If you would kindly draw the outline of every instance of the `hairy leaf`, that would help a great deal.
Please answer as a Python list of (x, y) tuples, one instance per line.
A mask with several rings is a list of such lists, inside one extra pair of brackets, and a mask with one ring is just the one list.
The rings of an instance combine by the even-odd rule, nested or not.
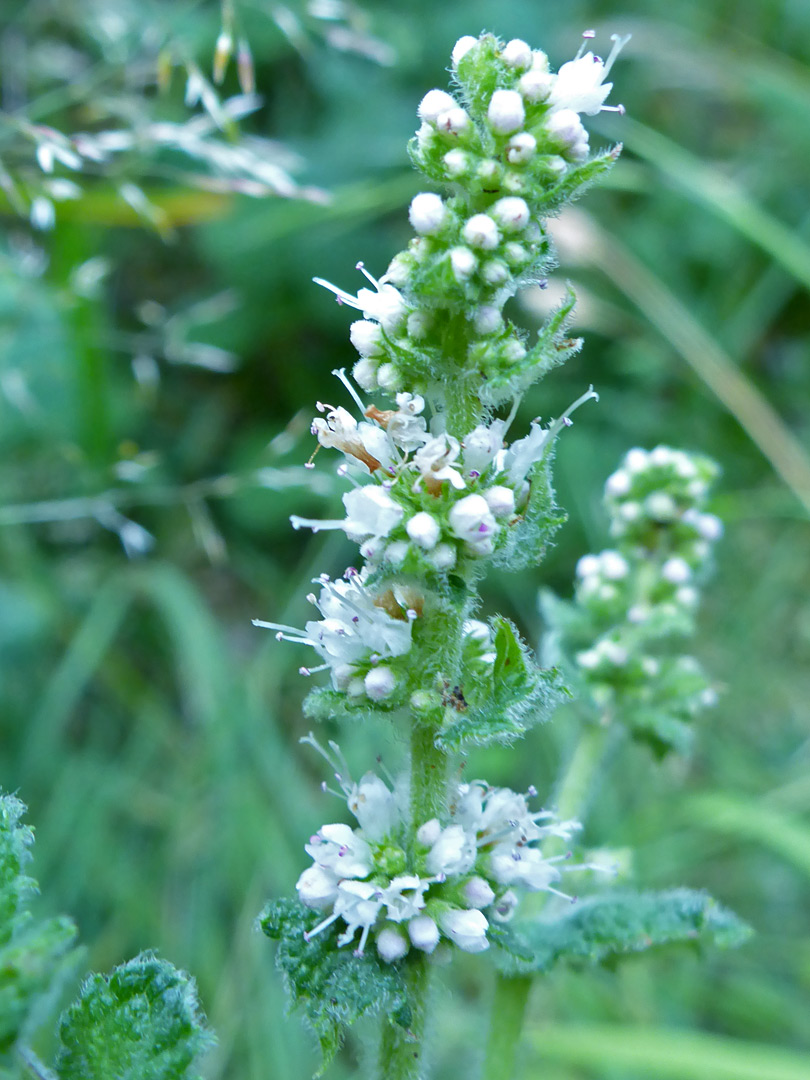
[(381, 963), (371, 952), (359, 957), (348, 948), (337, 948), (333, 935), (325, 933), (305, 941), (304, 932), (313, 928), (321, 917), (294, 900), (282, 899), (268, 904), (258, 919), (265, 934), (278, 942), (277, 962), (284, 975), (292, 1001), (302, 1006), (319, 1040), (323, 1058), (322, 1071), (333, 1058), (340, 1045), (345, 1029), (363, 1015), (385, 1012), (400, 1026), (407, 1028), (412, 1020), (403, 977), (396, 966)]
[(623, 146), (619, 144), (612, 149), (585, 162), (581, 165), (567, 171), (560, 183), (542, 196), (539, 202), (543, 214), (550, 214), (563, 205), (576, 199), (592, 184), (611, 169), (619, 158)]
[(33, 831), (20, 823), (26, 809), (25, 805), (13, 795), (2, 795), (0, 799), (0, 945), (11, 939), (21, 914), (24, 900), (36, 892), (36, 883), (22, 872), (32, 856), (30, 849), (33, 839)]
[(495, 741), (508, 742), (520, 737), (533, 725), (547, 720), (566, 692), (555, 669), (544, 669), (537, 666), (528, 649), (521, 641), (515, 628), (506, 618), (496, 617), (490, 620), (494, 640), (495, 660), (489, 679), (477, 679), (476, 697), (458, 714), (442, 730), (439, 741), (444, 746), (457, 748), (467, 743), (481, 745)]
[(557, 506), (551, 479), (551, 469), (554, 447), (549, 447), (541, 461), (537, 463), (529, 474), (530, 488), (528, 503), (521, 513), (520, 521), (506, 530), (506, 541), (495, 553), (493, 564), (514, 572), (535, 567), (542, 560), (551, 537), (567, 521), (567, 514)]
[(721, 906), (704, 892), (685, 889), (663, 892), (606, 894), (585, 900), (559, 918), (550, 921), (538, 919), (503, 928), (494, 939), (503, 951), (500, 957), (501, 966), (514, 973), (547, 972), (560, 962), (579, 964), (609, 963), (623, 956), (658, 947), (680, 944), (713, 944), (719, 947), (734, 947), (744, 942), (751, 934), (750, 928), (733, 913)]
[(197, 1056), (213, 1041), (201, 1013), (194, 981), (169, 963), (150, 954), (143, 954), (117, 967), (109, 976), (92, 975), (84, 983), (79, 1000), (68, 1008), (61, 1018), (59, 1032), (61, 1043), (57, 1066), (61, 1080), (189, 1080), (197, 1074), (190, 1072)]

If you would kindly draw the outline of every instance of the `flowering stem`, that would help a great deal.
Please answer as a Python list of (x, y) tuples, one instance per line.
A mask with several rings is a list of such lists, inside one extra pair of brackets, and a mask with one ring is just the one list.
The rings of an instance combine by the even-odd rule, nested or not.
[(605, 724), (588, 724), (581, 731), (572, 755), (557, 787), (556, 800), (557, 811), (563, 821), (573, 817), (582, 820), (587, 809), (588, 794), (595, 774), (603, 757), (605, 746), (610, 728)]
[(423, 1054), (424, 1031), (429, 975), (429, 963), (426, 955), (411, 958), (404, 971), (404, 975), (412, 1011), (411, 1022), (407, 1030), (383, 1017), (378, 1070), (379, 1080), (421, 1080), (425, 1075), (422, 1058)]
[(522, 1026), (533, 979), (530, 975), (509, 976), (497, 974), (492, 1009), (492, 1022), (486, 1052), (483, 1074), (483, 1080), (510, 1080), (513, 1075)]

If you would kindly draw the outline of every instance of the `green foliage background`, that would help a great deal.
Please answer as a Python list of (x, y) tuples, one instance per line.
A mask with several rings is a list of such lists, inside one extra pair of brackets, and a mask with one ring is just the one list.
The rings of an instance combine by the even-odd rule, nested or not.
[[(207, 1060), (207, 1078), (307, 1077), (317, 1061), (310, 1038), (286, 1009), (270, 946), (253, 928), (265, 897), (289, 894), (304, 863), (303, 838), (342, 810), (319, 790), (321, 764), (302, 748), (300, 655), (250, 627), (251, 616), (301, 622), (309, 578), (344, 569), (352, 549), (343, 539), (291, 532), (288, 513), (332, 516), (341, 495), (324, 452), (310, 486), (278, 486), (311, 454), (308, 421), (315, 400), (343, 397), (329, 370), (352, 363), (347, 314), (309, 280), (314, 274), (355, 289), (357, 259), (379, 274), (408, 237), (406, 203), (418, 188), (404, 149), (424, 90), (445, 83), (448, 54), (457, 37), (484, 28), (546, 48), (555, 67), (575, 53), (582, 29), (634, 34), (612, 77), (629, 115), (592, 118), (592, 146), (625, 140), (620, 165), (560, 226), (560, 281), (573, 280), (585, 349), (523, 401), (522, 419), (555, 415), (593, 381), (602, 401), (582, 411), (557, 452), (558, 497), (571, 516), (542, 569), (487, 582), (485, 615), (501, 611), (536, 641), (540, 583), (567, 595), (576, 558), (605, 544), (599, 490), (626, 447), (667, 443), (711, 454), (724, 468), (716, 508), (728, 524), (695, 649), (726, 691), (700, 728), (693, 760), (654, 763), (642, 748), (624, 747), (593, 793), (586, 842), (634, 849), (637, 887), (703, 886), (757, 929), (756, 939), (737, 952), (640, 957), (591, 976), (558, 972), (537, 986), (524, 1053), (525, 1074), (557, 1080), (809, 1076), (810, 678), (808, 379), (810, 7), (801, 0), (506, 1), (368, 3), (365, 26), (397, 53), (389, 66), (329, 46), (315, 29), (293, 44), (258, 4), (239, 4), (265, 105), (243, 127), (284, 142), (304, 160), (299, 179), (333, 192), (329, 205), (201, 192), (165, 168), (143, 183), (175, 229), (168, 240), (142, 226), (101, 179), (79, 200), (59, 205), (54, 232), (35, 235), (5, 204), (0, 286), (0, 787), (20, 794), (37, 829), (36, 868), (45, 913), (71, 912), (98, 971), (152, 946), (194, 974), (220, 1045)], [(479, 960), (463, 960), (438, 990), (433, 1046), (442, 1078), (465, 1077), (476, 1061), (488, 991)], [(9, 4), (0, 18), (0, 50), (77, 49), (105, 3), (28, 3)], [(468, 768), (495, 781), (547, 789), (573, 735), (573, 713), (563, 712), (520, 747), (477, 751)], [(159, 381), (134, 378), (132, 359), (145, 349), (144, 303), (181, 314), (194, 340), (234, 351), (240, 363), (228, 374), (158, 356)], [(220, 22), (216, 3), (113, 5), (147, 33), (166, 22), (201, 66), (208, 68)], [(93, 127), (92, 88), (57, 77), (34, 98), (37, 121), (70, 131)], [(358, 773), (381, 751), (394, 769), (404, 754), (385, 730), (356, 725), (339, 736)], [(129, 560), (94, 497), (114, 490), (119, 511), (153, 532), (151, 552)], [(95, 299), (77, 293), (75, 267), (101, 255), (111, 268)], [(360, 1032), (333, 1068), (335, 1077), (353, 1075), (366, 1052)], [(162, 109), (182, 119), (182, 80), (177, 72)], [(535, 297), (515, 310), (526, 327), (539, 325)], [(234, 299), (201, 311), (193, 305), (226, 292)], [(0, 129), (0, 161), (12, 137), (6, 121)]]

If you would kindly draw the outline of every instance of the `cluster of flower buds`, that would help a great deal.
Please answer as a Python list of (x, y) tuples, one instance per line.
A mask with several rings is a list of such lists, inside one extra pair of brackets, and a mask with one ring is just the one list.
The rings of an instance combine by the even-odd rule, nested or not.
[(575, 601), (565, 612), (552, 603), (546, 610), (565, 648), (573, 652), (582, 686), (603, 715), (631, 716), (635, 711), (641, 724), (646, 709), (651, 715), (658, 710), (686, 719), (717, 698), (692, 656), (654, 655), (663, 639), (691, 634), (699, 597), (699, 586), (709, 566), (712, 544), (722, 536), (722, 521), (704, 508), (717, 467), (707, 458), (658, 445), (654, 450), (632, 449), (606, 483), (605, 498), (616, 548), (584, 556), (578, 562)]
[(519, 890), (549, 893), (573, 899), (555, 887), (566, 871), (601, 868), (585, 864), (570, 865), (570, 853), (546, 858), (540, 846), (546, 837), (557, 837), (567, 843), (580, 826), (576, 821), (560, 822), (551, 810), (530, 811), (528, 801), (537, 791), (519, 794), (506, 788), (493, 788), (481, 781), (459, 784), (449, 801), (446, 821), (432, 818), (417, 827), (415, 853), (409, 858), (404, 845), (407, 797), (402, 785), (389, 786), (371, 771), (355, 784), (336, 743), (326, 752), (311, 735), (302, 741), (312, 744), (329, 762), (359, 828), (340, 823), (324, 824), (305, 847), (314, 864), (302, 873), (296, 887), (302, 904), (323, 914), (323, 918), (307, 935), (308, 939), (339, 923), (338, 947), (354, 943), (356, 955), (362, 955), (371, 936), (380, 957), (390, 963), (401, 959), (412, 949), (433, 954), (442, 941), (472, 953), (488, 949), (490, 922), (508, 922), (519, 903)]
[(433, 377), (447, 375), (447, 331), (476, 340), (468, 342), (464, 363), (499, 375), (532, 362), (524, 336), (502, 317), (503, 304), (523, 281), (540, 280), (551, 253), (543, 220), (554, 207), (563, 180), (571, 193), (591, 176), (573, 176), (588, 157), (588, 136), (578, 115), (610, 108), (604, 104), (612, 84), (603, 82), (626, 39), (616, 38), (607, 62), (583, 49), (556, 74), (550, 73), (547, 56), (517, 39), (504, 44), (491, 35), (462, 38), (453, 50), (453, 71), (458, 97), (437, 88), (426, 93), (417, 110), (422, 124), (410, 147), (414, 163), (428, 178), (447, 188), (445, 196), (426, 190), (413, 197), (408, 215), (416, 235), (406, 250), (395, 256), (383, 278), (354, 296), (320, 279), (315, 279), (364, 316), (352, 325), (351, 338), (361, 357), (354, 369), (355, 380), (368, 392), (379, 388), (393, 393), (406, 387), (422, 392)]

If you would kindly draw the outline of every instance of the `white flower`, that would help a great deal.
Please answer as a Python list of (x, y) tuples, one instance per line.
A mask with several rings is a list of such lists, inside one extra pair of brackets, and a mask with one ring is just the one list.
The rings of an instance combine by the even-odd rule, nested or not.
[(525, 111), (522, 97), (516, 90), (498, 89), (493, 92), (488, 108), (487, 116), (490, 126), (496, 133), (504, 135), (517, 131), (523, 125), (525, 118)]
[(439, 941), (440, 935), (436, 922), (428, 915), (420, 915), (413, 918), (408, 922), (407, 927), (410, 940), (414, 947), (428, 953), (432, 953)]
[(433, 818), (418, 828), (416, 835), (417, 841), (421, 844), (427, 847), (431, 847), (436, 843), (440, 836), (442, 831), (440, 822), (437, 818)]
[(391, 392), (397, 391), (401, 386), (402, 379), (401, 374), (396, 365), (390, 362), (385, 362), (377, 370), (377, 380), (380, 387), (385, 390)]
[(461, 825), (453, 824), (443, 829), (428, 854), (426, 860), (426, 867), (429, 873), (435, 875), (461, 875), (469, 872), (475, 862), (476, 852), (474, 838), (463, 829)]
[[(427, 441), (414, 455), (413, 463), (429, 490), (435, 492), (441, 482), (448, 480), (455, 489), (460, 490), (466, 486), (461, 475), (454, 465), (460, 453), (459, 441), (445, 433)], [(418, 479), (415, 486), (421, 484)]]
[(440, 543), (429, 553), (428, 558), (431, 564), (439, 571), (446, 571), (454, 567), (457, 560), (456, 551), (452, 545), (445, 543)]
[(386, 537), (397, 526), (404, 516), (404, 510), (388, 493), (383, 487), (373, 484), (368, 484), (344, 493), (342, 500), (347, 513), (343, 527), (350, 538), (359, 541), (372, 537), (377, 538)]
[(424, 895), (432, 882), (420, 879), (417, 875), (401, 875), (393, 879), (383, 892), (383, 900), (385, 904), (388, 918), (395, 922), (404, 922), (416, 917), (425, 906)]
[(479, 876), (474, 876), (462, 887), (462, 894), (469, 907), (482, 909), (490, 906), (495, 898), (495, 892), (487, 881), (483, 878)]
[(423, 511), (414, 515), (406, 524), (406, 531), (413, 542), (425, 550), (430, 550), (436, 546), (440, 536), (440, 525), (433, 516)]
[(494, 259), (488, 261), (484, 266), (482, 272), (482, 276), (487, 283), (493, 285), (499, 285), (504, 283), (508, 277), (508, 270), (505, 264), (500, 260)]
[(476, 310), (473, 321), (476, 332), (480, 335), (488, 335), (496, 332), (502, 325), (502, 320), (500, 311), (498, 307), (494, 305), (482, 305)]
[(491, 914), (494, 921), (504, 923), (509, 921), (513, 916), (519, 902), (517, 894), (513, 890), (508, 889), (498, 898), (497, 902), (492, 909)]
[(579, 559), (576, 566), (576, 575), (581, 578), (590, 577), (600, 574), (600, 562), (598, 556), (591, 554), (587, 554)]
[(378, 386), (376, 374), (377, 366), (374, 362), (369, 359), (361, 359), (353, 366), (352, 373), (354, 379), (361, 388), (367, 392), (373, 392)]
[(434, 123), (440, 114), (456, 107), (457, 102), (449, 93), (438, 89), (433, 89), (424, 96), (417, 109), (417, 114), (420, 119), (429, 123)]
[(481, 495), (473, 494), (460, 499), (451, 509), (448, 520), (453, 533), (468, 544), (473, 553), (481, 555), (490, 554), (493, 549), (493, 540), (498, 527), (486, 501)]
[(504, 48), (501, 54), (502, 61), (510, 67), (520, 70), (526, 69), (532, 66), (533, 58), (533, 54), (530, 47), (526, 42), (519, 39), (511, 39)]
[(494, 421), (490, 426), (479, 425), (463, 438), (462, 442), (464, 467), (468, 474), (474, 476), (479, 476), (487, 469), (503, 446), (503, 438), (506, 425), (504, 421)]
[(671, 495), (663, 491), (657, 491), (648, 495), (644, 501), (644, 508), (647, 514), (655, 520), (665, 522), (673, 520), (677, 513), (677, 506)]
[(505, 232), (515, 232), (522, 231), (530, 221), (530, 211), (524, 199), (517, 197), (506, 197), (497, 201), (491, 209), (492, 216)]
[(587, 157), (589, 149), (589, 137), (576, 112), (570, 109), (561, 109), (550, 114), (546, 120), (546, 129), (560, 144), (566, 148), (573, 161), (582, 161)]
[(552, 109), (562, 109), (594, 115), (607, 107), (603, 104), (612, 89), (612, 83), (605, 84), (604, 80), (607, 76), (620, 51), (629, 39), (629, 35), (623, 38), (612, 34), (613, 46), (607, 60), (603, 61), (590, 51), (562, 65), (554, 80), (549, 99)]
[(409, 219), (415, 231), (420, 234), (431, 235), (440, 231), (447, 218), (447, 208), (441, 197), (435, 193), (423, 193), (414, 196), (409, 209)]
[(627, 471), (623, 469), (619, 469), (609, 477), (605, 485), (605, 490), (607, 494), (613, 497), (620, 497), (629, 493), (632, 483), (631, 477)]
[(347, 825), (339, 823), (323, 825), (304, 848), (321, 869), (332, 871), (339, 879), (364, 878), (370, 874), (373, 866), (372, 854), (368, 843)]
[(490, 856), (490, 870), (494, 879), (501, 885), (520, 885), (532, 891), (545, 891), (558, 892), (551, 886), (560, 880), (561, 875), (555, 864), (544, 858), (539, 849), (530, 847), (515, 847), (509, 843), (496, 846)]
[(379, 777), (369, 770), (358, 783), (349, 787), (347, 802), (348, 808), (357, 820), (365, 836), (373, 842), (379, 842), (389, 835), (397, 821), (399, 816), (394, 795)]
[(410, 945), (407, 937), (396, 927), (385, 927), (377, 934), (375, 944), (379, 955), (386, 963), (392, 963), (404, 957), (409, 950)]
[(649, 466), (650, 461), (648, 452), (640, 448), (633, 448), (625, 454), (624, 465), (631, 473), (637, 473), (646, 470)]
[(314, 282), (332, 291), (339, 302), (361, 311), (365, 319), (375, 319), (387, 334), (395, 334), (407, 315), (407, 306), (400, 292), (392, 285), (372, 277), (365, 269), (362, 263), (358, 263), (357, 268), (375, 285), (375, 292), (367, 288), (360, 288), (356, 296), (350, 294), (321, 278), (313, 278)]
[(324, 910), (331, 909), (337, 894), (337, 888), (340, 878), (333, 872), (316, 863), (302, 872), (298, 880), (296, 887), (300, 901), (307, 907), (317, 910)]
[(472, 247), (487, 250), (494, 250), (500, 241), (500, 235), (494, 220), (486, 214), (481, 213), (474, 216), (467, 221), (463, 230), (464, 239)]
[(469, 127), (471, 122), (468, 113), (459, 105), (440, 114), (436, 121), (436, 126), (438, 130), (448, 133), (458, 134), (464, 131)]
[(463, 950), (472, 953), (482, 952), (489, 948), (489, 942), (486, 936), (488, 921), (481, 911), (477, 909), (459, 909), (449, 908), (441, 912), (438, 916), (438, 921), (441, 932)]
[(379, 888), (369, 882), (357, 881), (343, 881), (338, 888), (338, 896), (335, 902), (333, 915), (341, 917), (347, 924), (347, 930), (337, 938), (338, 947), (348, 944), (354, 940), (357, 929), (362, 927), (361, 938), (354, 955), (362, 956), (369, 932), (376, 921), (383, 903), (383, 895)]

